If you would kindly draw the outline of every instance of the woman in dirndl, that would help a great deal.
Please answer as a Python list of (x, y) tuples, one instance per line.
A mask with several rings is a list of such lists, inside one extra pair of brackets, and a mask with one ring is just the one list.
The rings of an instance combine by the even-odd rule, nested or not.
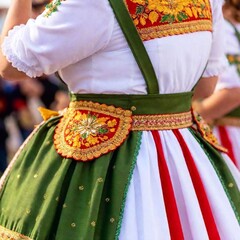
[(128, 240), (180, 240), (221, 239), (228, 240), (239, 239), (240, 233), (240, 174), (225, 153), (221, 154), (225, 149), (219, 145), (200, 116), (191, 110), (192, 90), (197, 83), (196, 92), (203, 88), (209, 95), (214, 88), (218, 75), (227, 67), (222, 44), (223, 35), (222, 31), (223, 21), (220, 0), (175, 0), (171, 1), (155, 0), (55, 0), (46, 6), (46, 10), (35, 20), (29, 19), (31, 8), (31, 0), (13, 0), (2, 33), (1, 74), (8, 79), (20, 79), (26, 76), (34, 77), (57, 72), (68, 86), (71, 98), (71, 102), (68, 108), (60, 112), (54, 112), (42, 109), (44, 121), (38, 125), (17, 153), (1, 179), (0, 186), (0, 239), (49, 240), (111, 240), (115, 239)]
[(208, 98), (195, 104), (197, 111), (201, 113), (205, 120), (212, 124), (214, 127), (213, 131), (223, 146), (228, 149), (228, 153), (234, 164), (240, 169), (240, 97), (239, 99), (240, 91), (240, 0), (229, 0), (231, 1), (226, 1), (223, 7), (223, 11), (225, 19), (224, 23), (225, 35), (225, 53), (229, 62), (229, 66), (219, 78), (214, 94)]

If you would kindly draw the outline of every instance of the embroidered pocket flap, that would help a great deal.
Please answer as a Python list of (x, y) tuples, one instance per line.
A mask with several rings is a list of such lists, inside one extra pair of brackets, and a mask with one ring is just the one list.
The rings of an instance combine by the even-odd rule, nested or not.
[(60, 121), (56, 128), (54, 136), (54, 144), (57, 151), (62, 157), (71, 158), (78, 161), (88, 161), (99, 157), (102, 155), (114, 150), (122, 144), (127, 137), (131, 129), (132, 123), (132, 113), (131, 111), (102, 104), (85, 101), (74, 101), (76, 102), (71, 102), (69, 107)]

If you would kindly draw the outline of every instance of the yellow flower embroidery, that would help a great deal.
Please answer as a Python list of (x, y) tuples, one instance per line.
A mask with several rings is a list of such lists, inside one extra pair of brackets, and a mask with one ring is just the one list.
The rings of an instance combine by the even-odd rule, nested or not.
[(124, 0), (127, 7), (129, 11), (134, 23), (138, 30), (143, 40), (154, 39), (152, 38), (159, 37), (180, 34), (197, 31), (212, 31), (212, 17), (211, 6), (209, 0)]
[(49, 17), (52, 13), (58, 11), (58, 6), (60, 6), (62, 1), (67, 1), (65, 0), (53, 0), (53, 1), (46, 5), (45, 9), (44, 14), (45, 17)]
[(108, 138), (105, 134), (111, 133), (115, 132), (116, 129), (114, 128), (117, 124), (116, 118), (111, 120), (109, 117), (97, 117), (99, 116), (94, 114), (88, 113), (83, 113), (79, 111), (77, 111), (75, 115), (75, 116), (70, 123), (71, 128), (67, 128), (65, 132), (66, 140), (68, 144), (78, 148), (82, 146), (89, 147), (100, 143), (101, 142), (108, 140)]
[(130, 110), (126, 110), (103, 104), (95, 103), (88, 101), (75, 101), (70, 103), (70, 105), (57, 127), (54, 136), (54, 144), (57, 151), (61, 156), (81, 161), (87, 161), (92, 160), (115, 149), (122, 144), (128, 135), (132, 126), (132, 113)]
[(200, 0), (196, 1), (192, 0), (129, 0), (132, 2), (137, 4), (136, 12), (134, 17), (139, 19), (134, 22), (138, 24), (145, 25), (146, 23), (146, 19), (149, 19), (153, 23), (157, 22), (158, 18), (162, 22), (167, 22), (171, 23), (175, 22), (181, 22), (188, 19), (192, 17), (199, 18), (207, 17), (211, 17), (211, 12), (209, 11), (210, 7), (209, 0)]

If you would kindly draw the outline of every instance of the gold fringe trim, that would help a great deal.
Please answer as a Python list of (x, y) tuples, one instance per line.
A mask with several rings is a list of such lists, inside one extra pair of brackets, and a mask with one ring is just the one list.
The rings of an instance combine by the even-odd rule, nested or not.
[(138, 29), (140, 35), (142, 40), (146, 41), (147, 40), (164, 37), (189, 33), (197, 32), (202, 31), (213, 31), (212, 24), (211, 20), (196, 20), (194, 21), (186, 22), (169, 24), (165, 25), (161, 25), (153, 27), (144, 28), (142, 29)]
[(222, 117), (224, 118), (217, 119), (214, 123), (214, 125), (219, 126), (231, 126), (240, 127), (240, 118), (234, 117)]
[(137, 131), (158, 130), (168, 130), (175, 129), (184, 128), (192, 126), (193, 123), (192, 118), (192, 114), (190, 110), (189, 112), (166, 114), (143, 115), (134, 115), (133, 118), (133, 122), (132, 129), (130, 130)]
[(0, 240), (34, 240), (24, 235), (10, 230), (1, 226), (0, 227)]

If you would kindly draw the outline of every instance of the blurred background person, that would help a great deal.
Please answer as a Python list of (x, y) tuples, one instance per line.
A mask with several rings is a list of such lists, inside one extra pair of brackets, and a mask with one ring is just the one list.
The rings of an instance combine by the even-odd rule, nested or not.
[(225, 21), (225, 52), (229, 62), (229, 66), (219, 79), (214, 94), (200, 102), (195, 102), (194, 105), (196, 109), (203, 117), (207, 122), (215, 126), (214, 128), (214, 132), (224, 147), (228, 148), (230, 156), (236, 166), (240, 169), (240, 31), (240, 0), (226, 0), (223, 6), (223, 10)]
[[(69, 100), (67, 89), (64, 83), (59, 80), (55, 75), (49, 76), (44, 75), (37, 78), (30, 78), (25, 81), (14, 81), (8, 82), (3, 79), (0, 79), (0, 176), (6, 167), (9, 159), (11, 159), (19, 147), (33, 129), (35, 125), (39, 124), (42, 120), (41, 114), (37, 109), (39, 106), (58, 111), (68, 106)], [(51, 1), (49, 0), (33, 0), (32, 5), (32, 18), (34, 19), (43, 12), (45, 5)], [(10, 1), (6, 0), (0, 0), (0, 31), (6, 14)]]

